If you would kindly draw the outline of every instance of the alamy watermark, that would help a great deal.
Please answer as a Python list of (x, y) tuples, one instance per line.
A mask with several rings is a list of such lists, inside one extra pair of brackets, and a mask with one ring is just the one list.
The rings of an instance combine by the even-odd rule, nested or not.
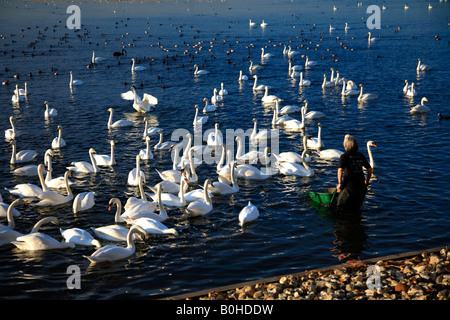
[(66, 274), (70, 274), (70, 275), (66, 281), (67, 288), (72, 290), (73, 289), (81, 289), (81, 274), (80, 267), (76, 265), (70, 265), (67, 269)]
[(67, 18), (66, 23), (67, 28), (72, 30), (75, 29), (81, 29), (81, 10), (79, 6), (75, 5), (71, 5), (67, 7), (66, 13), (71, 15)]
[(371, 5), (367, 7), (366, 13), (371, 14), (367, 20), (366, 23), (367, 28), (372, 29), (381, 29), (381, 10), (379, 6), (375, 5)]
[(366, 283), (368, 289), (381, 289), (381, 271), (379, 266), (377, 265), (370, 265), (366, 271), (366, 275), (368, 276)]

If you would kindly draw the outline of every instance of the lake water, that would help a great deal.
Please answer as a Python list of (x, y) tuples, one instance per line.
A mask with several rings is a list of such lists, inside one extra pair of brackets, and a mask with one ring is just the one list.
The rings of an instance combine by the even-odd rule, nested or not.
[[(124, 203), (131, 196), (139, 196), (138, 188), (127, 186), (127, 175), (135, 166), (135, 155), (146, 146), (142, 138), (144, 117), (164, 130), (164, 140), (169, 141), (174, 130), (183, 129), (193, 133), (194, 105), (203, 108), (203, 98), (210, 98), (222, 82), (229, 93), (202, 128), (204, 133), (218, 123), (221, 129), (251, 129), (256, 118), (259, 129), (271, 128), (272, 108), (261, 103), (262, 93), (252, 93), (253, 79), (242, 83), (237, 81), (240, 69), (248, 76), (258, 74), (258, 82), (272, 86), (269, 92), (283, 99), (280, 107), (308, 101), (308, 109), (325, 112), (326, 116), (320, 120), (325, 148), (342, 148), (342, 139), (348, 133), (355, 135), (363, 153), (367, 154), (366, 141), (373, 140), (379, 147), (371, 149), (377, 166), (363, 207), (361, 220), (335, 219), (328, 211), (312, 205), (307, 192), (337, 185), (337, 163), (323, 160), (313, 154), (314, 177), (306, 178), (277, 174), (262, 182), (239, 180), (240, 191), (234, 195), (213, 197), (213, 211), (204, 218), (189, 218), (183, 209), (166, 208), (170, 217), (165, 224), (178, 230), (179, 236), (152, 236), (147, 244), (138, 243), (136, 254), (132, 258), (116, 263), (92, 266), (83, 256), (95, 251), (88, 247), (40, 252), (24, 252), (10, 245), (0, 247), (0, 290), (2, 298), (79, 299), (154, 298), (337, 264), (346, 259), (364, 259), (449, 244), (450, 154), (449, 120), (439, 120), (438, 113), (449, 115), (449, 3), (434, 1), (431, 10), (424, 1), (408, 1), (410, 8), (405, 10), (403, 1), (389, 2), (381, 13), (381, 29), (368, 30), (366, 7), (344, 1), (252, 1), (69, 2), (0, 1), (1, 49), (0, 79), (11, 84), (0, 86), (0, 121), (2, 130), (10, 129), (9, 116), (16, 116), (15, 125), (21, 135), (17, 140), (17, 150), (34, 149), (39, 153), (33, 164), (39, 164), (61, 125), (67, 146), (56, 152), (53, 162), (54, 176), (62, 176), (71, 161), (89, 160), (88, 150), (92, 147), (100, 154), (109, 154), (109, 140), (115, 140), (117, 166), (102, 169), (98, 174), (72, 176), (73, 192), (94, 191), (96, 204), (91, 210), (74, 215), (71, 204), (45, 208), (24, 205), (17, 207), (23, 215), (15, 219), (17, 231), (26, 233), (43, 216), (57, 216), (62, 228), (77, 227), (87, 229), (113, 223), (113, 213), (107, 210), (109, 200), (116, 196)], [(375, 102), (359, 103), (355, 97), (341, 98), (339, 87), (322, 89), (323, 73), (330, 77), (331, 68), (380, 97)], [(11, 147), (6, 140), (0, 146), (0, 186), (4, 201), (9, 204), (16, 198), (4, 190), (20, 183), (39, 183), (36, 177), (21, 177), (11, 174)], [(285, 44), (318, 63), (314, 68), (304, 70), (304, 77), (312, 82), (311, 87), (299, 88), (298, 80), (288, 77), (288, 56), (282, 55)], [(311, 120), (304, 131), (289, 131), (279, 126), (279, 151), (303, 152), (302, 136), (317, 136), (317, 120)], [(138, 94), (149, 93), (160, 100), (155, 110), (145, 114), (135, 112), (130, 101), (122, 100), (120, 94), (135, 84)], [(154, 151), (154, 160), (140, 162), (149, 187), (161, 181), (155, 169), (172, 169), (169, 151)], [(260, 218), (243, 228), (238, 225), (238, 213), (250, 201), (259, 208)], [(79, 4), (81, 11), (82, 29), (77, 31), (66, 28), (68, 4)], [(189, 188), (196, 188), (208, 178), (217, 181), (216, 164), (204, 163), (196, 169), (200, 181)], [(81, 271), (81, 290), (67, 290), (67, 267), (77, 265)], [(109, 130), (106, 125), (110, 107), (115, 109), (114, 118), (136, 121), (132, 127)], [(16, 83), (22, 89), (26, 81), (29, 93), (27, 99), (18, 105), (10, 102)], [(250, 60), (260, 64), (261, 47), (275, 56), (262, 62), (265, 69), (249, 73)], [(431, 113), (424, 115), (411, 115), (409, 109), (427, 97)], [(404, 80), (414, 82), (418, 95), (409, 99), (403, 93)], [(46, 121), (44, 117), (44, 100), (58, 110), (58, 116)], [(132, 56), (148, 69), (132, 74), (130, 70)], [(70, 90), (68, 84), (70, 71), (85, 83)], [(48, 224), (42, 231), (62, 241), (58, 228)], [(207, 76), (193, 77), (194, 63), (211, 72)], [(87, 69), (93, 52), (108, 59)], [(417, 73), (416, 66), (419, 58), (433, 70)], [(128, 54), (117, 60), (112, 54), (123, 45)], [(304, 64), (306, 57), (294, 56), (294, 64)], [(370, 30), (377, 40), (369, 45), (367, 35)], [(256, 28), (249, 28), (249, 18), (257, 23)], [(269, 23), (265, 28), (259, 27), (262, 19)], [(351, 29), (344, 31), (346, 21)], [(153, 137), (151, 146), (159, 139)]]

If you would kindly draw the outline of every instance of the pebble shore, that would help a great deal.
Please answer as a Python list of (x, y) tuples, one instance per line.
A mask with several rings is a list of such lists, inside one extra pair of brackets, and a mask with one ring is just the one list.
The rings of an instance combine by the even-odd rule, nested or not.
[[(325, 270), (307, 271), (299, 275), (289, 275), (280, 277), (278, 281), (267, 283), (258, 283), (223, 291), (211, 291), (204, 295), (195, 297), (187, 297), (186, 300), (450, 300), (450, 253), (447, 247), (437, 252), (429, 253), (425, 251), (421, 254), (403, 259), (380, 260), (372, 265), (359, 261), (352, 264), (346, 263), (344, 267)], [(372, 275), (376, 275), (379, 282), (374, 281)]]

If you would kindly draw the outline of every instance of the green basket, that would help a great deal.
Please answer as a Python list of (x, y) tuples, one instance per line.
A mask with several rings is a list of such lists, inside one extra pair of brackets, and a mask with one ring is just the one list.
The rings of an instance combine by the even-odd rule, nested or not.
[(334, 199), (337, 192), (337, 188), (329, 188), (325, 191), (319, 192), (309, 192), (309, 195), (312, 200), (317, 203), (326, 206), (330, 206), (332, 203)]

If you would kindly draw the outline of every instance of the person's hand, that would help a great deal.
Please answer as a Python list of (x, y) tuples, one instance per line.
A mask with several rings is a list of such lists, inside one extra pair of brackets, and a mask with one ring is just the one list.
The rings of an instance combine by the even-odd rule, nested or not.
[(341, 184), (339, 183), (336, 187), (337, 191), (340, 191), (341, 189)]

